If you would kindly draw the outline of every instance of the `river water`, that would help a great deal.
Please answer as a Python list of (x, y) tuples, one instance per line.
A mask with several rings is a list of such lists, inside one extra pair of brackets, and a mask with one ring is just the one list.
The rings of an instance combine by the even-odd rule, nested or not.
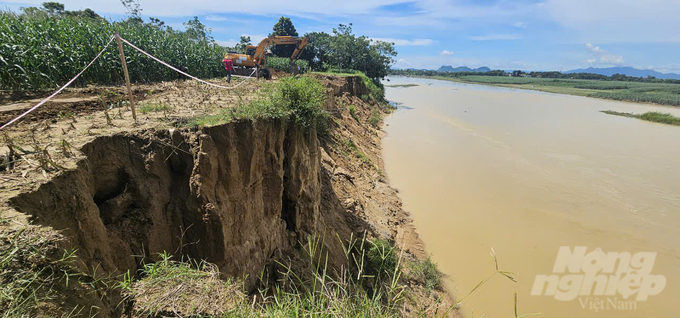
[[(462, 311), (468, 317), (514, 317), (514, 292), (518, 295), (518, 314), (539, 312), (545, 317), (679, 317), (677, 299), (680, 294), (680, 127), (603, 114), (601, 110), (632, 112), (661, 111), (680, 116), (680, 109), (522, 90), (393, 76), (386, 85), (416, 83), (416, 87), (386, 89), (387, 99), (402, 104), (385, 122), (386, 136), (382, 142), (385, 167), (391, 185), (399, 189), (405, 210), (411, 213), (419, 233), (433, 259), (447, 276), (446, 287), (460, 298), (495, 271), (490, 249), (494, 248), (501, 269), (516, 273), (517, 284), (498, 274), (463, 302)], [(604, 252), (657, 252), (651, 274), (666, 277), (664, 290), (644, 301), (635, 301), (637, 293), (624, 299), (618, 292), (611, 296), (586, 293), (570, 301), (561, 301), (550, 295), (530, 295), (536, 275), (552, 275), (560, 246), (587, 246), (587, 254), (599, 247)]]

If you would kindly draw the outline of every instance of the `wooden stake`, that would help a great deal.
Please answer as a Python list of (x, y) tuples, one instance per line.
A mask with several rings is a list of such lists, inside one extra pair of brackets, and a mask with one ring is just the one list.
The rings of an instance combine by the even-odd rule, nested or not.
[(130, 105), (134, 121), (137, 122), (137, 119), (135, 107), (135, 103), (131, 88), (128, 70), (125, 57), (123, 48), (118, 31), (115, 35), (118, 44), (121, 61), (125, 77), (128, 95)]

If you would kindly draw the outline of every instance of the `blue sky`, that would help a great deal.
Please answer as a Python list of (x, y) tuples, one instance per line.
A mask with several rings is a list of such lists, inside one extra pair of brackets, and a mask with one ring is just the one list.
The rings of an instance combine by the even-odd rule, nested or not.
[[(182, 23), (195, 15), (213, 30), (214, 38), (224, 44), (233, 44), (242, 35), (249, 35), (256, 41), (270, 33), (273, 25), (281, 15), (290, 17), (299, 32), (322, 31), (330, 32), (339, 23), (352, 23), (356, 34), (394, 42), (399, 53), (395, 67), (434, 68), (444, 65), (480, 67), (487, 66), (495, 69), (564, 70), (587, 67), (632, 66), (638, 68), (649, 68), (664, 72), (680, 72), (680, 1), (648, 0), (465, 0), (458, 1), (432, 0), (405, 1), (377, 0), (316, 1), (312, 0), (288, 1), (263, 0), (242, 2), (197, 0), (140, 0), (143, 16), (160, 18), (176, 29), (182, 29)], [(121, 19), (125, 10), (118, 0), (63, 0), (67, 10), (90, 8), (109, 19)], [(45, 0), (0, 0), (0, 6), (15, 10), (22, 6), (36, 6)]]

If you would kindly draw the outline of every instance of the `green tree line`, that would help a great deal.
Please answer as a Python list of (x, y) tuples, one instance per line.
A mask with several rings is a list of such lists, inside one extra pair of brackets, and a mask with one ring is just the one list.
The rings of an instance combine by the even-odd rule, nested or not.
[(460, 77), (473, 75), (496, 76), (527, 76), (535, 78), (568, 79), (579, 79), (609, 81), (624, 81), (633, 82), (656, 83), (680, 84), (680, 80), (670, 79), (660, 79), (653, 77), (639, 77), (629, 76), (622, 74), (615, 74), (611, 76), (589, 73), (562, 73), (557, 71), (541, 72), (530, 72), (516, 71), (509, 73), (502, 70), (494, 70), (487, 72), (444, 72), (433, 70), (397, 69), (391, 69), (387, 72), (391, 75), (414, 76), (427, 76), (450, 77)]

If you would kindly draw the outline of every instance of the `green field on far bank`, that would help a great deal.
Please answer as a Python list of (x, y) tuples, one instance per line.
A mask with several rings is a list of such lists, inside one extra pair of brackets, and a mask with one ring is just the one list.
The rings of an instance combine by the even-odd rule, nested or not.
[(543, 91), (547, 92), (591, 97), (615, 100), (676, 106), (680, 106), (680, 85), (676, 84), (621, 81), (610, 81), (575, 79), (564, 79), (498, 76), (471, 75), (456, 77), (430, 76), (423, 76), (434, 79), (507, 87)]

